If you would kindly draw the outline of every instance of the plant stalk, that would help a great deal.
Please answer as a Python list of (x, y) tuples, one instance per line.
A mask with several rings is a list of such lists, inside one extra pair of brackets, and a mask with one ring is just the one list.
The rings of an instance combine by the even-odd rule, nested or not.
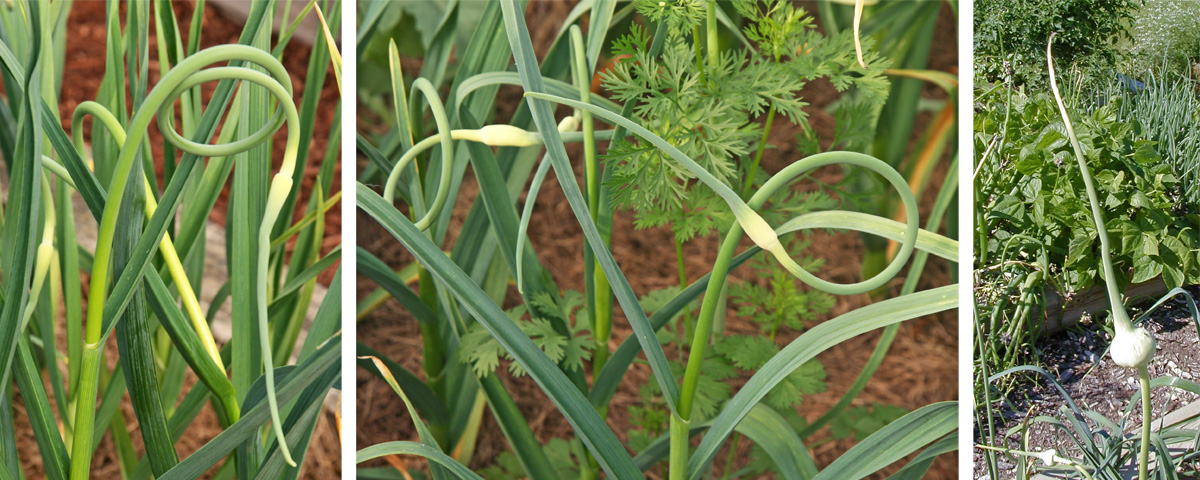
[(776, 111), (773, 103), (769, 108), (760, 141), (754, 157), (745, 177), (742, 192), (742, 196), (745, 200), (750, 194), (750, 190), (757, 175), (760, 163), (766, 147), (768, 138), (773, 125), (773, 121)]
[(1140, 383), (1142, 408), (1142, 418), (1143, 422), (1138, 463), (1139, 480), (1148, 480), (1148, 461), (1151, 431), (1151, 417), (1152, 409), (1150, 395), (1150, 381), (1148, 369), (1144, 364), (1138, 371), (1138, 375)]
[[(442, 374), (444, 366), (444, 357), (438, 325), (433, 323), (420, 322), (423, 350), (423, 362), (426, 378), (431, 389), (440, 396), (445, 397)], [(432, 275), (425, 266), (418, 266), (418, 296), (434, 313), (438, 311), (437, 293)]]

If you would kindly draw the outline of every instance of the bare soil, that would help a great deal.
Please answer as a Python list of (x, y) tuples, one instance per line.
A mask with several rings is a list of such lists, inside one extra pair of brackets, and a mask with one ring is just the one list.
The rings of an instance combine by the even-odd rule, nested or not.
[[(904, 323), (886, 359), (853, 405), (884, 403), (914, 409), (930, 403), (957, 398), (957, 311), (953, 311)], [(529, 234), (540, 260), (563, 289), (583, 290), (582, 234), (562, 195), (559, 180), (550, 175), (538, 196)], [(617, 261), (638, 295), (678, 283), (670, 229), (634, 230), (631, 212), (618, 212), (614, 222), (612, 248)], [(358, 448), (393, 440), (416, 440), (415, 430), (402, 402), (386, 384), (360, 368), (357, 378)], [(422, 346), (417, 322), (393, 300), (359, 322), (357, 339), (420, 375)], [(837, 402), (860, 371), (880, 337), (877, 331), (847, 341), (818, 356), (828, 372), (828, 391), (804, 398), (802, 413), (810, 422)], [(860, 281), (862, 241), (856, 233), (817, 233), (810, 236), (814, 243), (804, 254), (826, 260), (818, 275), (836, 282)], [(552, 438), (574, 438), (570, 426), (531, 380), (499, 375), (542, 443)], [(607, 423), (624, 442), (633, 426), (625, 408), (639, 403), (638, 388), (651, 379), (645, 363), (632, 365), (611, 403)], [(359, 245), (395, 268), (412, 262), (412, 256), (373, 219), (360, 211), (357, 220)], [(530, 2), (525, 18), (534, 18), (532, 37), (539, 54), (543, 53), (574, 2)], [(812, 82), (800, 95), (813, 105), (805, 109), (826, 147), (835, 127), (834, 118), (823, 110), (839, 96), (828, 82)], [(938, 24), (930, 68), (957, 73), (955, 21), (945, 7)], [(801, 131), (776, 124), (769, 141), (779, 148), (768, 150), (762, 166), (773, 173), (805, 154), (796, 150), (795, 137)], [(478, 446), (470, 466), (475, 470), (490, 465), (508, 446), (490, 413), (485, 413)], [(709, 271), (719, 245), (715, 236), (691, 241), (685, 248), (687, 276), (692, 279)], [(451, 246), (479, 189), (469, 173), (457, 200), (445, 246)], [(852, 441), (830, 440), (824, 431), (810, 439), (811, 453), (822, 467), (853, 445)], [(918, 290), (951, 283), (952, 264), (931, 259)], [(955, 453), (940, 457), (925, 478), (938, 479), (958, 478)], [(866, 295), (838, 297), (832, 312), (817, 323), (874, 302)], [(497, 103), (497, 119), (507, 118), (521, 97), (517, 88), (503, 88)], [(757, 332), (755, 324), (729, 309), (726, 328), (729, 333)], [(618, 309), (610, 348), (614, 348), (632, 332)], [(750, 442), (740, 442), (732, 468), (741, 468), (749, 462)], [(841, 178), (841, 170), (829, 167), (814, 174), (822, 182), (835, 182)], [(719, 474), (728, 468), (728, 445), (716, 456), (715, 471)], [(357, 289), (361, 297), (376, 287), (371, 281), (359, 276)], [(944, 158), (930, 184), (941, 184), (949, 160)], [(369, 112), (359, 117), (359, 131), (373, 131)], [(800, 332), (781, 330), (778, 341), (782, 345), (796, 338)], [(731, 274), (740, 281), (756, 281), (745, 267)], [(923, 132), (933, 115), (925, 113), (918, 119), (915, 132)], [(404, 59), (405, 71), (420, 69), (420, 59)], [(578, 145), (569, 145), (568, 152), (573, 160), (583, 157)], [(921, 199), (921, 213), (927, 215), (934, 196)], [(928, 98), (946, 98), (932, 86), (925, 91)], [(425, 462), (404, 457), (407, 466), (420, 469)], [(894, 294), (904, 279), (898, 277), (887, 287)], [(575, 182), (582, 181), (582, 162), (576, 162)], [(731, 381), (736, 391), (749, 378), (744, 377)], [(663, 478), (661, 469), (648, 471), (649, 478)], [(813, 189), (813, 184), (797, 184), (795, 189)], [(367, 162), (359, 157), (359, 169)]]

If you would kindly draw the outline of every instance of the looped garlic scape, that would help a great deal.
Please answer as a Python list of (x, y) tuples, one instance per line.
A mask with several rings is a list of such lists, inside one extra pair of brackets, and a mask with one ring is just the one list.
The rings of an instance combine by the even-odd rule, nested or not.
[[(270, 139), (273, 133), (286, 125), (287, 138), (282, 165), (272, 180), (263, 221), (259, 227), (257, 298), (259, 332), (268, 405), (280, 452), (287, 464), (294, 466), (282, 427), (275, 391), (270, 339), (267, 322), (266, 289), (270, 232), (288, 194), (296, 164), (299, 141), (299, 117), (292, 99), (293, 91), (289, 75), (280, 62), (268, 52), (244, 44), (217, 46), (202, 50), (181, 61), (166, 73), (149, 93), (130, 121), (117, 158), (113, 177), (108, 188), (108, 192), (123, 192), (136, 166), (134, 160), (147, 133), (150, 122), (156, 117), (164, 139), (180, 150), (198, 156), (228, 156), (247, 151)], [(274, 116), (257, 131), (240, 140), (214, 145), (195, 142), (184, 137), (173, 129), (173, 102), (195, 85), (230, 79), (259, 85), (279, 100)], [(87, 375), (81, 382), (82, 401), (76, 405), (78, 413), (95, 409), (95, 380), (101, 344), (111, 330), (102, 329), (104, 303), (100, 302), (87, 310), (85, 363), (89, 365)], [(88, 298), (106, 299), (112, 249), (102, 244), (96, 251)], [(100, 220), (99, 237), (102, 241), (113, 237), (123, 196), (114, 194), (106, 202)], [(73, 453), (79, 457), (72, 462), (82, 463), (90, 459), (91, 426), (82, 423), (76, 427), (82, 433), (73, 446)], [(196, 322), (196, 307), (185, 305), (210, 356), (215, 349), (203, 322)], [(92, 108), (76, 111), (77, 118), (88, 113), (110, 125), (114, 116), (95, 103)], [(244, 62), (263, 68), (268, 74), (238, 66), (211, 66), (226, 62)], [(162, 249), (172, 270), (176, 267), (177, 257), (164, 240)], [(189, 290), (177, 271), (171, 271), (181, 291)], [(119, 127), (108, 126), (114, 137), (122, 133)], [(80, 133), (73, 132), (77, 145), (83, 141)], [(148, 196), (147, 209), (155, 209)], [(185, 304), (191, 303), (185, 292)], [(94, 417), (79, 415), (86, 420)]]
[[(650, 142), (680, 164), (724, 200), (737, 220), (737, 226), (761, 248), (771, 253), (789, 273), (807, 284), (833, 294), (846, 295), (868, 292), (885, 284), (901, 270), (915, 248), (919, 225), (916, 200), (906, 180), (893, 167), (878, 159), (861, 153), (838, 151), (821, 153), (796, 161), (771, 177), (749, 201), (745, 201), (727, 185), (702, 167), (676, 147), (635, 122), (595, 105), (545, 93), (527, 92), (525, 96), (550, 101), (592, 113), (610, 123), (621, 126), (633, 134)], [(857, 283), (843, 284), (831, 282), (817, 277), (799, 266), (791, 257), (779, 239), (777, 233), (754, 209), (764, 205), (771, 194), (807, 171), (833, 164), (847, 164), (869, 169), (880, 175), (898, 191), (904, 206), (906, 218), (906, 229), (901, 247), (889, 265), (873, 277)]]
[[(507, 124), (487, 125), (477, 129), (450, 129), (450, 123), (443, 104), (432, 84), (424, 78), (419, 78), (413, 83), (410, 97), (415, 101), (417, 93), (421, 93), (429, 105), (437, 126), (437, 133), (416, 143), (401, 156), (393, 166), (384, 185), (383, 198), (390, 202), (395, 200), (396, 186), (403, 172), (418, 155), (437, 145), (441, 145), (442, 172), (435, 201), (415, 223), (416, 228), (426, 230), (440, 213), (448, 195), (452, 172), (451, 163), (454, 159), (453, 142), (458, 140), (475, 142), (495, 147), (528, 147), (543, 144), (543, 137), (538, 133), (529, 131)], [(578, 129), (579, 119), (577, 114), (564, 118), (559, 125), (559, 132), (572, 132)]]

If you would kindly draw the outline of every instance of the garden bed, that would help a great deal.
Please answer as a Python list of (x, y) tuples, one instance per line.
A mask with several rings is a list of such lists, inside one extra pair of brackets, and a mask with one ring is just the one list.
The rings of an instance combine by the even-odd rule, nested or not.
[[(884, 403), (911, 409), (957, 396), (957, 314), (952, 311), (934, 317), (903, 323), (888, 356), (853, 406)], [(551, 271), (561, 289), (583, 290), (582, 234), (553, 175), (543, 185), (530, 223), (529, 236), (541, 264)], [(675, 256), (670, 228), (636, 230), (631, 212), (617, 212), (613, 227), (612, 252), (637, 294), (678, 284), (678, 273), (671, 259)], [(364, 369), (358, 369), (358, 449), (387, 441), (417, 438), (404, 404), (388, 385)], [(418, 323), (397, 303), (391, 300), (359, 322), (358, 340), (420, 375), (422, 343)], [(854, 380), (880, 337), (877, 331), (848, 340), (819, 356), (827, 372), (828, 391), (804, 397), (803, 412), (824, 412), (834, 405)], [(540, 442), (574, 436), (570, 426), (532, 380), (499, 375)], [(803, 254), (826, 260), (817, 275), (835, 282), (859, 281), (861, 269), (861, 238), (858, 234), (817, 232), (809, 237), (815, 241)], [(635, 425), (624, 407), (640, 404), (639, 388), (652, 380), (649, 366), (639, 361), (629, 370), (610, 404), (607, 423), (624, 443)], [(413, 258), (371, 216), (358, 212), (358, 246), (373, 253), (391, 267), (410, 264)], [(808, 84), (799, 95), (813, 104), (804, 109), (825, 147), (835, 128), (835, 119), (824, 110), (839, 96), (831, 84), (819, 81)], [(531, 2), (525, 16), (539, 18), (531, 34), (540, 57), (570, 8), (572, 3)], [(957, 63), (953, 15), (943, 7), (928, 68), (953, 72)], [(508, 445), (490, 413), (485, 413), (477, 448), (469, 465), (474, 471), (493, 464)], [(775, 172), (801, 155), (794, 143), (799, 130), (776, 126), (768, 142), (781, 148), (769, 150), (762, 163), (766, 171)], [(684, 255), (688, 279), (707, 273), (718, 249), (716, 236), (687, 243)], [(807, 443), (818, 466), (825, 466), (855, 443), (852, 439), (834, 440), (820, 433)], [(445, 245), (452, 245), (479, 189), (469, 174), (457, 199)], [(932, 258), (918, 290), (950, 283), (952, 265)], [(926, 478), (941, 479), (958, 478), (955, 453), (940, 456)], [(865, 294), (836, 297), (836, 304), (824, 320), (874, 302)], [(520, 98), (519, 88), (504, 87), (497, 102), (498, 122), (504, 122)], [(757, 332), (757, 326), (730, 307), (725, 329), (728, 334)], [(632, 333), (618, 306), (610, 348), (614, 348)], [(734, 468), (744, 467), (749, 461), (751, 442), (742, 441), (733, 457)], [(841, 180), (840, 168), (823, 168), (813, 175), (823, 183)], [(717, 472), (724, 471), (729, 453), (727, 446), (716, 457)], [(357, 287), (360, 298), (376, 287), (361, 277)], [(359, 117), (359, 129), (370, 131), (373, 124), (369, 112)], [(420, 71), (420, 60), (404, 59), (405, 72)], [(934, 115), (923, 113), (914, 132), (922, 132)], [(789, 342), (799, 333), (782, 329), (776, 342)], [(936, 191), (921, 200), (921, 213), (927, 215)], [(509, 286), (507, 307), (520, 303), (514, 287)], [(944, 163), (929, 181), (938, 186), (945, 176)], [(425, 462), (406, 457), (400, 461), (419, 471)], [(579, 145), (566, 146), (571, 158), (582, 158)], [(737, 281), (750, 279), (744, 268), (731, 274)], [(928, 86), (926, 97), (945, 98), (940, 91)], [(731, 381), (735, 391), (749, 378), (745, 375)], [(582, 181), (583, 165), (575, 164), (576, 181)], [(679, 352), (672, 346), (665, 351), (668, 358), (677, 358)], [(903, 279), (897, 277), (888, 287), (897, 291)], [(648, 478), (659, 478), (660, 471), (652, 468)], [(388, 465), (380, 459), (362, 466)], [(812, 422), (817, 413), (805, 415)], [(360, 170), (367, 160), (359, 158)], [(650, 257), (665, 261), (647, 262)]]
[[(105, 69), (105, 2), (76, 2), (70, 11), (64, 68), (65, 72), (59, 114), (64, 128), (69, 132), (72, 112), (81, 101), (95, 98)], [(336, 477), (341, 471), (340, 442), (334, 423), (336, 402), (328, 399), (307, 453), (302, 477), (311, 479)], [(229, 196), (228, 187), (221, 194), (209, 220), (207, 272), (201, 294), (201, 307), (207, 311), (209, 301), (224, 278), (224, 226)], [(211, 409), (203, 408), (176, 445), (180, 457), (185, 458), (223, 431)], [(243, 23), (231, 19), (210, 4), (205, 10), (201, 48), (236, 42)], [(334, 118), (334, 108), (320, 109), (315, 119), (311, 161), (306, 167), (305, 182), (315, 178)], [(121, 472), (116, 450), (109, 435), (105, 433), (93, 458), (91, 474), (93, 478), (121, 478)], [(285, 50), (283, 63), (292, 76), (297, 98), (303, 93), (310, 46), (292, 41)], [(324, 255), (340, 244), (341, 210), (336, 207), (329, 210), (325, 218), (325, 233), (321, 251)], [(31, 446), (36, 443), (20, 396), (13, 401), (16, 412), (13, 426), (18, 444)], [(80, 197), (75, 195), (80, 244), (90, 243), (95, 244), (95, 223), (90, 212), (81, 208)], [(130, 436), (138, 456), (143, 454), (142, 437), (137, 430), (134, 413), (127, 396), (120, 409), (130, 425)], [(38, 455), (21, 455), (21, 468), (32, 479), (45, 475)], [(162, 138), (156, 127), (150, 129), (150, 144), (153, 148), (157, 171), (162, 172)], [(322, 89), (322, 102), (332, 105), (340, 97), (333, 76), (329, 75)], [(319, 276), (310, 314), (334, 276), (335, 266)], [(184, 25), (191, 21), (192, 2), (174, 3), (177, 20)], [(158, 78), (154, 37), (150, 35), (151, 87)], [(114, 335), (104, 350), (110, 367), (116, 364), (118, 351)], [(311, 188), (306, 184), (297, 203), (296, 219), (303, 214)], [(333, 192), (340, 191), (341, 162), (335, 162)], [(183, 395), (198, 381), (189, 369), (184, 382)], [(274, 138), (278, 163), (286, 137), (281, 133)], [(223, 336), (219, 320), (214, 330), (219, 343), (230, 338), (227, 325)], [(216, 87), (213, 83), (201, 86), (206, 102)], [(59, 346), (65, 344), (64, 328), (57, 329)], [(91, 121), (84, 128), (85, 138), (90, 138)], [(200, 478), (211, 478), (211, 472)]]
[[(1099, 316), (1087, 318), (1078, 325), (1059, 334), (1043, 338), (1037, 345), (1041, 364), (1058, 381), (1081, 410), (1092, 410), (1109, 419), (1119, 419), (1138, 391), (1136, 375), (1129, 369), (1117, 367), (1105, 353), (1112, 336), (1103, 329), (1106, 318)], [(1182, 300), (1171, 300), (1142, 323), (1157, 339), (1157, 349), (1149, 368), (1151, 378), (1167, 375), (1195, 381), (1200, 370), (1200, 359), (1194, 354), (1200, 345), (1200, 338), (1186, 305)], [(1019, 435), (1008, 435), (1009, 430), (1019, 427), (1025, 418), (1041, 415), (1062, 417), (1060, 409), (1067, 404), (1056, 388), (1040, 377), (1030, 375), (1021, 377), (1011, 388), (1007, 403), (996, 402), (994, 419), (997, 437), (1004, 438), (1008, 448), (1022, 449)], [(1077, 454), (1078, 450), (1070, 439), (1047, 424), (1031, 422), (1030, 444), (1027, 450), (1036, 452), (1055, 448), (1063, 457)], [(1174, 389), (1159, 388), (1153, 390), (1152, 401), (1154, 416), (1159, 419), (1198, 400), (1200, 396)], [(974, 449), (974, 478), (988, 478), (983, 451)], [(1126, 422), (1126, 434), (1136, 434), (1141, 424), (1140, 409), (1134, 408)], [(1001, 478), (1015, 478), (1017, 464), (1000, 455)], [(1194, 296), (1200, 294), (1200, 286), (1186, 288)], [(978, 430), (973, 440), (976, 444), (981, 441)]]

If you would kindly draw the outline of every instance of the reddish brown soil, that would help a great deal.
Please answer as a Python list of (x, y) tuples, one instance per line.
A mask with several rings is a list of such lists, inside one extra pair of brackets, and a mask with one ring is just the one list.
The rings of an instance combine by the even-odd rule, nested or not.
[[(887, 403), (913, 409), (933, 402), (957, 398), (957, 312), (953, 311), (904, 323), (885, 361), (853, 404)], [(529, 238), (540, 259), (563, 289), (583, 290), (582, 236), (555, 177), (550, 175), (537, 200)], [(615, 219), (612, 252), (638, 294), (677, 283), (674, 249), (669, 229), (634, 230), (630, 212), (620, 212)], [(385, 441), (417, 439), (405, 407), (387, 385), (360, 368), (358, 375), (358, 448)], [(417, 322), (392, 300), (360, 322), (357, 338), (420, 375), (422, 347)], [(810, 422), (833, 405), (853, 382), (880, 337), (877, 331), (847, 341), (818, 356), (828, 372), (828, 392), (805, 397), (802, 412)], [(531, 380), (500, 375), (540, 441), (574, 437), (570, 426)], [(827, 260), (819, 275), (840, 282), (860, 281), (861, 238), (855, 233), (816, 233), (806, 254)], [(607, 423), (624, 442), (632, 426), (625, 407), (639, 403), (638, 388), (651, 378), (645, 363), (632, 366), (612, 402)], [(357, 214), (359, 244), (396, 268), (412, 261), (402, 246), (366, 214)], [(570, 2), (531, 2), (525, 17), (540, 19), (530, 24), (543, 26), (532, 32), (535, 47), (543, 54), (571, 6)], [(828, 142), (834, 127), (834, 118), (822, 110), (838, 97), (829, 83), (813, 82), (800, 95), (813, 104), (807, 109), (814, 129)], [(930, 68), (957, 73), (955, 23), (952, 14), (944, 7), (938, 26)], [(508, 446), (489, 412), (486, 416), (471, 468), (487, 467)], [(799, 129), (781, 128), (778, 122), (769, 141), (779, 148), (769, 151), (762, 164), (773, 173), (800, 156), (793, 141)], [(685, 248), (687, 274), (691, 278), (707, 273), (716, 254), (718, 238), (696, 239)], [(808, 441), (818, 465), (826, 465), (854, 444), (850, 441), (824, 441), (829, 435), (823, 432)], [(468, 175), (457, 202), (445, 247), (451, 245), (479, 188)], [(918, 290), (950, 283), (950, 263), (931, 259)], [(939, 458), (926, 478), (943, 479), (958, 478), (955, 453)], [(823, 321), (873, 302), (867, 295), (839, 297), (833, 310)], [(497, 102), (497, 118), (506, 118), (520, 98), (516, 88), (505, 88)], [(727, 332), (748, 333), (756, 331), (755, 325), (729, 310)], [(614, 348), (631, 333), (628, 325), (618, 311), (610, 348)], [(735, 456), (735, 469), (748, 463), (749, 442), (742, 442)], [(575, 182), (582, 178), (581, 150), (574, 144), (567, 149), (577, 167)], [(841, 173), (835, 169), (824, 169), (814, 176), (827, 183), (839, 180)], [(727, 469), (728, 445), (718, 454), (715, 466), (717, 474)], [(945, 175), (948, 159), (944, 157), (930, 184), (939, 185)], [(915, 132), (923, 132), (933, 115), (925, 113), (918, 119)], [(363, 296), (375, 286), (360, 276), (357, 290)], [(927, 215), (933, 200), (933, 192), (921, 201), (921, 214)], [(780, 345), (799, 336), (797, 331), (781, 332)], [(420, 60), (406, 60), (405, 71), (417, 71)], [(928, 87), (926, 97), (946, 98), (937, 88)], [(733, 272), (734, 279), (750, 280), (747, 269)], [(370, 130), (366, 114), (359, 118), (359, 128)], [(896, 278), (888, 287), (894, 294), (904, 278)], [(404, 459), (408, 465), (419, 468), (421, 460)], [(747, 376), (733, 381), (735, 390), (747, 380)], [(650, 478), (662, 478), (660, 469), (650, 471)]]
[[(105, 2), (74, 2), (69, 19), (60, 116), (64, 129), (69, 132), (72, 112), (80, 102), (95, 98), (104, 72), (105, 46)], [(302, 478), (322, 480), (340, 475), (340, 442), (332, 414), (323, 413), (307, 456)], [(308, 200), (312, 179), (316, 174), (325, 151), (333, 119), (333, 107), (339, 95), (331, 72), (322, 88), (321, 104), (330, 107), (320, 109), (316, 120), (309, 163), (305, 166), (306, 178), (295, 215), (299, 219)], [(18, 444), (25, 446), (21, 452), (22, 468), (29, 478), (39, 478), (44, 475), (31, 428), (19, 395), (14, 401), (14, 423)], [(222, 431), (210, 407), (205, 407), (176, 446), (180, 459), (185, 458)], [(205, 9), (201, 47), (236, 42), (242, 28), (240, 24), (225, 17), (212, 7)], [(303, 95), (310, 47), (294, 42), (284, 51), (283, 63), (291, 74), (297, 99)], [(92, 474), (93, 478), (121, 478), (120, 469), (111, 435), (105, 434), (93, 459)], [(334, 207), (326, 216), (326, 233), (321, 252), (326, 253), (340, 244), (341, 217), (339, 208)], [(137, 455), (143, 455), (143, 444), (127, 395), (121, 407)], [(186, 27), (191, 20), (192, 3), (173, 4), (186, 41)], [(155, 125), (150, 133), (157, 169), (162, 173), (162, 138)], [(229, 193), (226, 188), (214, 209), (213, 219), (224, 225)], [(150, 88), (159, 78), (155, 43), (152, 34), (150, 48)], [(105, 351), (110, 368), (117, 363), (116, 340), (111, 340)], [(275, 139), (276, 164), (280, 159), (286, 136), (281, 132)], [(334, 173), (333, 192), (339, 191), (341, 166), (339, 161)], [(213, 94), (215, 83), (202, 86), (205, 102)], [(189, 370), (185, 383), (184, 394), (197, 380)], [(326, 285), (332, 279), (335, 268), (331, 268), (319, 278)], [(87, 123), (84, 134), (90, 136), (91, 121)], [(58, 342), (66, 341), (60, 328)]]

